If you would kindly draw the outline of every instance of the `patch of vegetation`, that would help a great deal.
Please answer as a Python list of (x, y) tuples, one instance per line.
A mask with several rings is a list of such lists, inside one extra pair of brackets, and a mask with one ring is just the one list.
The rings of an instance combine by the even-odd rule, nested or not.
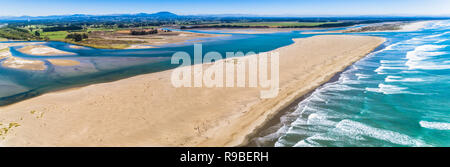
[(47, 32), (62, 31), (69, 31), (80, 30), (84, 29), (80, 26), (70, 25), (68, 26), (58, 26), (43, 28), (42, 29), (43, 32)]
[(353, 29), (351, 29), (343, 32), (351, 33), (352, 32), (365, 32), (382, 31), (386, 31), (401, 30), (401, 26), (405, 24), (401, 23), (395, 23), (393, 24), (385, 24), (379, 25), (369, 26)]
[(0, 37), (3, 38), (17, 40), (33, 40), (40, 39), (40, 38), (31, 33), (29, 30), (17, 27), (8, 26), (6, 27), (0, 28)]
[(2, 48), (4, 49), (0, 49), (0, 52), (4, 52), (9, 51), (9, 48)]
[(70, 32), (64, 31), (55, 31), (53, 32), (43, 32), (41, 35), (41, 37), (47, 37), (49, 41), (50, 40), (64, 40), (69, 33)]
[[(8, 126), (4, 127), (1, 127), (0, 130), (0, 137), (4, 138), (8, 133), (9, 132), (14, 128), (17, 127), (21, 126), (20, 125), (19, 123), (11, 122), (13, 123), (9, 123)], [(0, 126), (2, 126), (4, 125), (0, 123)]]
[(157, 34), (158, 32), (158, 30), (156, 29), (143, 29), (141, 30), (131, 30), (130, 34), (133, 35), (142, 35)]
[(141, 41), (117, 40), (109, 40), (97, 38), (90, 38), (79, 42), (68, 40), (66, 42), (78, 45), (90, 47), (94, 48), (105, 49), (124, 49), (130, 47), (130, 45), (134, 44), (145, 43)]
[(75, 42), (79, 42), (83, 40), (84, 39), (88, 39), (88, 35), (85, 33), (72, 33), (68, 34), (65, 38), (65, 39), (69, 39), (75, 41)]

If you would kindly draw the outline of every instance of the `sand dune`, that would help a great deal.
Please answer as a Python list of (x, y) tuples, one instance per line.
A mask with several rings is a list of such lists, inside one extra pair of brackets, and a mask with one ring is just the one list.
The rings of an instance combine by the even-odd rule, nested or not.
[(142, 75), (109, 83), (97, 84), (72, 90), (50, 93), (4, 107), (0, 107), (0, 123), (7, 125), (11, 123), (16, 123), (0, 141), (0, 145), (11, 146), (233, 146), (244, 144), (250, 134), (286, 105), (330, 79), (333, 75), (364, 56), (385, 41), (381, 38), (357, 36), (318, 36), (304, 39), (296, 39), (294, 44), (274, 50), (280, 53), (280, 94), (274, 99), (259, 99), (260, 88), (174, 88), (171, 83), (170, 78), (172, 70)]

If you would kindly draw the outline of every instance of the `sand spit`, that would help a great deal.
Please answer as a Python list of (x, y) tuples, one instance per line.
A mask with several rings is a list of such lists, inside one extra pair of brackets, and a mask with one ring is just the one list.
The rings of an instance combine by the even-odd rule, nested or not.
[(20, 51), (20, 52), (31, 55), (44, 56), (48, 56), (65, 55), (75, 55), (75, 53), (68, 52), (60, 50), (50, 47), (42, 45), (28, 45), (21, 48), (17, 50)]

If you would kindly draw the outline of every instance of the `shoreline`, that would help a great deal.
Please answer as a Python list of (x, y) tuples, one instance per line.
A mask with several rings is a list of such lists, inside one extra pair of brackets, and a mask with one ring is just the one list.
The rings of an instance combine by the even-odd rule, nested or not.
[[(141, 75), (108, 83), (96, 84), (72, 90), (50, 93), (0, 108), (0, 122), (6, 124), (10, 122), (17, 122), (21, 125), (11, 130), (11, 134), (6, 137), (0, 144), (15, 146), (165, 146), (241, 146), (249, 140), (249, 136), (253, 133), (283, 108), (292, 104), (293, 100), (313, 90), (331, 78), (337, 73), (365, 56), (385, 41), (382, 37), (341, 36), (321, 36), (306, 38), (294, 39), (295, 43), (275, 50), (284, 53), (286, 59), (281, 59), (280, 95), (274, 99), (262, 100), (254, 96), (259, 94), (259, 89), (219, 88), (174, 88), (169, 85), (171, 70)], [(296, 54), (306, 55), (310, 54), (320, 56), (312, 60)], [(299, 67), (297, 62), (307, 59), (313, 62), (304, 62), (305, 67)], [(324, 67), (318, 66), (325, 63), (329, 64)], [(305, 75), (298, 78), (296, 74)], [(222, 99), (212, 101), (209, 99)], [(176, 103), (168, 102), (176, 100)], [(320, 50), (316, 48), (327, 48)]]
[[(348, 29), (344, 30), (329, 31), (319, 32), (303, 32), (303, 34), (315, 34), (334, 33), (344, 34), (359, 33), (366, 33), (385, 32), (406, 32), (417, 31), (421, 29), (425, 28), (426, 25), (433, 22), (440, 21), (438, 20), (427, 20), (423, 21), (417, 21), (406, 23), (402, 22), (398, 23), (390, 23), (393, 24), (398, 24), (398, 27), (401, 29), (395, 30), (384, 30), (370, 31), (352, 32), (348, 30), (357, 30), (361, 28)], [(382, 25), (383, 24), (377, 23), (373, 24), (372, 25), (373, 26), (378, 24)], [(370, 27), (371, 25), (370, 25), (366, 27)]]
[[(258, 145), (260, 144), (254, 141), (259, 137), (263, 137), (262, 133), (274, 133), (274, 131), (269, 130), (269, 128), (274, 127), (280, 125), (281, 121), (281, 117), (289, 113), (290, 113), (294, 112), (297, 108), (299, 103), (306, 99), (314, 93), (314, 91), (328, 83), (332, 83), (333, 82), (338, 81), (342, 73), (346, 71), (350, 66), (364, 58), (368, 55), (368, 53), (366, 56), (362, 57), (349, 65), (342, 70), (334, 74), (329, 80), (325, 81), (315, 88), (308, 92), (295, 99), (288, 105), (283, 108), (282, 108), (271, 118), (267, 119), (265, 123), (259, 128), (258, 128), (253, 131), (255, 132), (248, 135), (249, 136), (246, 143), (243, 143), (238, 146), (249, 147), (272, 147), (269, 145)], [(379, 49), (376, 49), (382, 46), (382, 44), (381, 44), (376, 48), (369, 53), (369, 54), (377, 51)], [(270, 144), (274, 144), (274, 142), (270, 142)]]
[[(355, 59), (336, 72), (327, 76), (321, 81), (316, 84), (317, 85), (303, 91), (296, 91), (297, 94), (294, 93), (294, 95), (287, 99), (284, 99), (283, 103), (280, 103), (279, 107), (275, 107), (270, 110), (274, 110), (274, 112), (269, 114), (263, 122), (258, 125), (249, 133), (245, 136), (244, 140), (238, 142), (234, 144), (228, 146), (233, 146), (244, 147), (253, 146), (253, 139), (258, 136), (260, 132), (264, 131), (265, 128), (270, 127), (270, 123), (273, 123), (273, 121), (277, 121), (280, 122), (280, 120), (274, 120), (278, 118), (279, 118), (288, 112), (293, 109), (293, 107), (299, 104), (295, 102), (300, 102), (305, 99), (313, 93), (316, 89), (325, 84), (337, 80), (342, 72), (343, 72), (350, 66), (374, 51), (386, 41), (384, 41), (379, 45), (372, 49), (366, 54)], [(229, 142), (232, 143), (234, 142)]]
[(255, 143), (254, 139), (259, 138), (257, 137), (262, 137), (262, 133), (263, 133), (267, 132), (268, 128), (274, 127), (279, 125), (281, 123), (280, 118), (285, 115), (289, 113), (294, 112), (297, 108), (298, 104), (309, 97), (313, 92), (322, 86), (328, 83), (330, 83), (338, 80), (340, 76), (340, 74), (346, 70), (348, 68), (345, 68), (345, 69), (337, 73), (327, 81), (323, 83), (319, 86), (315, 88), (303, 95), (292, 101), (290, 104), (285, 107), (280, 109), (272, 118), (268, 118), (264, 124), (259, 128), (258, 128), (253, 131), (255, 132), (248, 135), (249, 136), (246, 143), (243, 143), (238, 146), (249, 147), (264, 147), (267, 145), (258, 145), (258, 143)]

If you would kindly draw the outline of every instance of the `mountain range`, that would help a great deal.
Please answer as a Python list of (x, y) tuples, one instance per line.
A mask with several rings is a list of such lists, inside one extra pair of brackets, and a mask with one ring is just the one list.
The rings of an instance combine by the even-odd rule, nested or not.
[(88, 19), (99, 18), (103, 18), (110, 17), (114, 18), (121, 17), (131, 17), (144, 18), (165, 19), (183, 17), (176, 14), (170, 12), (164, 11), (160, 12), (148, 14), (150, 13), (125, 14), (119, 14), (99, 15), (75, 14), (71, 15), (60, 15), (40, 16), (0, 16), (0, 20), (46, 20), (63, 19), (67, 19), (71, 18), (78, 19), (84, 18)]

